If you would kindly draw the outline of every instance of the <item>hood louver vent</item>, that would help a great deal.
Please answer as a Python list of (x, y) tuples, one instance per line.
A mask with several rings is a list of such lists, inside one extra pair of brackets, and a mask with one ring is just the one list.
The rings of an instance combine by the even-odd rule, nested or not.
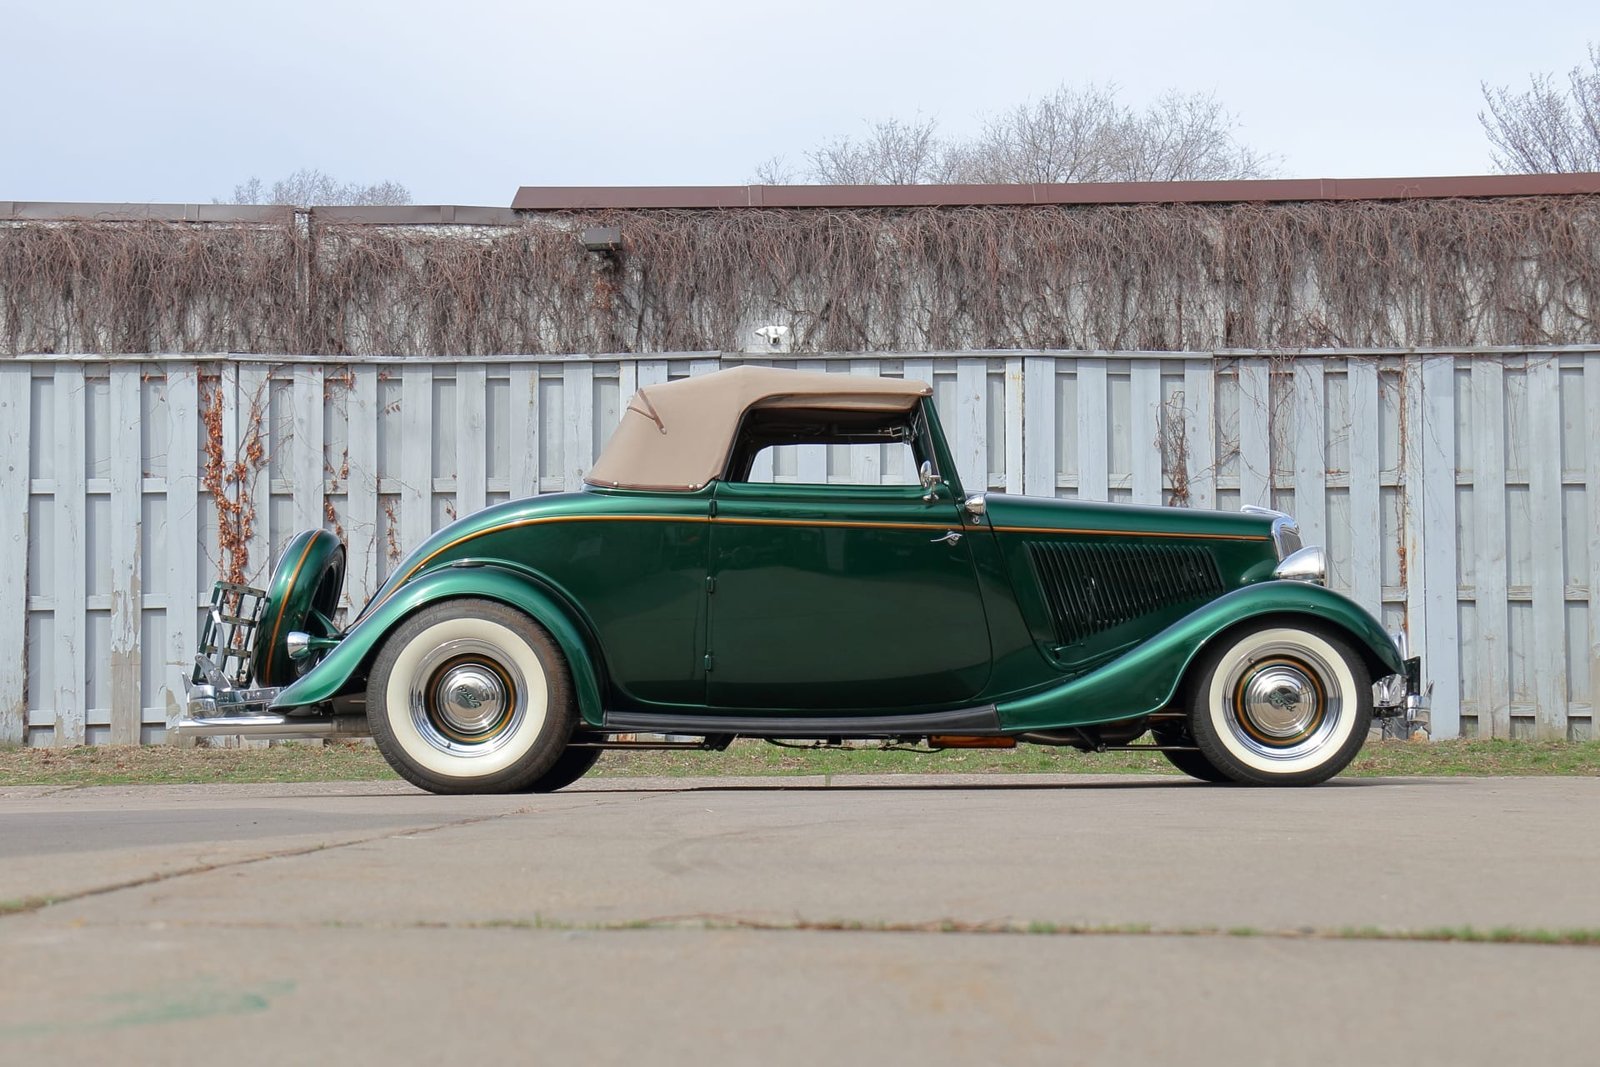
[(1183, 544), (1150, 544), (1138, 545), (1031, 542), (1025, 546), (1055, 627), (1058, 644), (1065, 646), (1150, 613), (1191, 602), (1204, 602), (1222, 594), (1223, 585), (1215, 560), (1205, 547)]

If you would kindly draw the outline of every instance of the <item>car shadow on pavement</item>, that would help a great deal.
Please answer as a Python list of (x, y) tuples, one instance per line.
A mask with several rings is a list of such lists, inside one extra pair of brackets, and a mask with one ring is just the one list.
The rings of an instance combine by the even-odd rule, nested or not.
[(1030, 781), (931, 781), (925, 780), (895, 781), (875, 776), (845, 776), (849, 779), (864, 778), (869, 780), (820, 780), (820, 775), (805, 778), (762, 780), (745, 779), (727, 782), (687, 781), (679, 785), (660, 779), (642, 780), (637, 784), (570, 786), (559, 791), (559, 795), (589, 795), (693, 792), (886, 791), (1040, 791), (1078, 790), (1091, 791), (1181, 789), (1224, 790), (1332, 789), (1410, 786), (1444, 786), (1464, 783), (1470, 779), (1434, 777), (1392, 778), (1382, 777), (1335, 779), (1315, 787), (1295, 786), (1255, 786), (1207, 783), (1182, 777), (1152, 776), (1147, 780), (1102, 780), (1095, 776), (1074, 776), (1072, 780)]

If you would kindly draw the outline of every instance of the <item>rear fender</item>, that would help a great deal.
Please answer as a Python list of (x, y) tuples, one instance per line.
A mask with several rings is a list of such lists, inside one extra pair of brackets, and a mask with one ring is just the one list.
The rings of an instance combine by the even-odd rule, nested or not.
[(997, 705), (1002, 728), (1008, 731), (1051, 729), (1123, 720), (1156, 712), (1172, 702), (1189, 668), (1214, 640), (1237, 625), (1271, 616), (1341, 632), (1365, 658), (1374, 678), (1405, 671), (1397, 648), (1376, 619), (1349, 598), (1317, 585), (1294, 581), (1271, 581), (1248, 585), (1212, 601), (1109, 663), (1049, 689)]
[(597, 726), (602, 720), (603, 705), (601, 697), (602, 663), (572, 610), (553, 593), (533, 583), (530, 576), (496, 565), (463, 565), (459, 563), (424, 574), (402, 585), (370, 614), (362, 618), (318, 664), (278, 694), (270, 706), (278, 711), (320, 703), (351, 692), (364, 681), (365, 673), (385, 638), (407, 617), (426, 606), (446, 600), (468, 597), (495, 600), (524, 612), (548, 630), (568, 660), (580, 713), (585, 722)]

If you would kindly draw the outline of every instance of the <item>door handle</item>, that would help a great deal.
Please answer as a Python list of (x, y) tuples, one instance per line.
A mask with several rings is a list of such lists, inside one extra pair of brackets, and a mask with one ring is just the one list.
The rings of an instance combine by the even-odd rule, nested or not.
[(961, 540), (962, 534), (955, 530), (949, 530), (943, 536), (932, 539), (930, 543), (942, 543), (950, 545), (955, 545)]

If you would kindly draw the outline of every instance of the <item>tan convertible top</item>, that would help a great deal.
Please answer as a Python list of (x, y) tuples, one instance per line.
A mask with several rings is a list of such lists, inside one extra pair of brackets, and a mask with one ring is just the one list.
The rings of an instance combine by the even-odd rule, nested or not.
[(595, 486), (663, 490), (697, 490), (722, 475), (740, 424), (747, 410), (773, 407), (857, 411), (907, 411), (932, 392), (930, 385), (918, 381), (745, 366), (639, 389), (630, 402), (618, 426), (585, 480)]

